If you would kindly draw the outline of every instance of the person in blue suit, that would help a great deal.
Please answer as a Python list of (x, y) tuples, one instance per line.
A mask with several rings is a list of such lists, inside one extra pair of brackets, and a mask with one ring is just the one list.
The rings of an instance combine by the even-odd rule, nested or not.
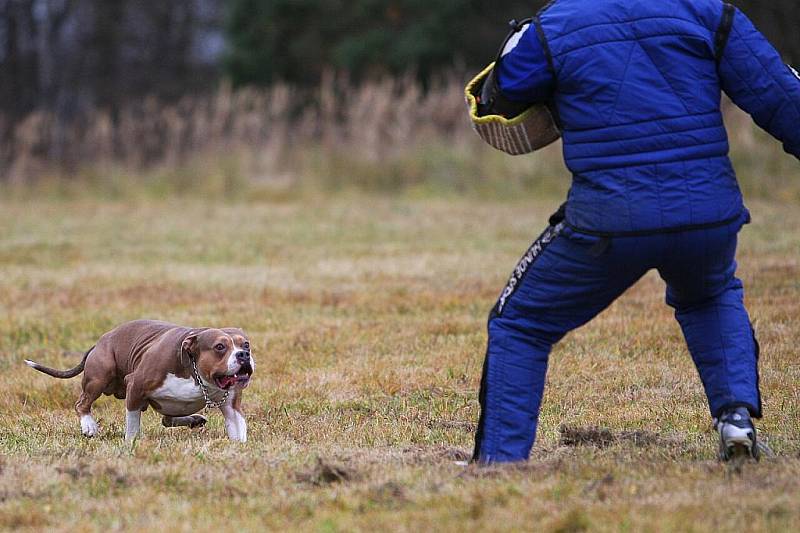
[(720, 106), (723, 91), (758, 124), (783, 144), (786, 152), (800, 159), (800, 78), (741, 11), (718, 0), (556, 0), (545, 7), (509, 41), (495, 69), (498, 109), (512, 109), (547, 103), (562, 133), (564, 159), (573, 177), (567, 201), (518, 264), (491, 313), (488, 325), (489, 338), (480, 391), (481, 414), (476, 434), (473, 461), (486, 464), (526, 460), (534, 443), (550, 348), (566, 334), (591, 320), (650, 270), (655, 268), (666, 283), (666, 302), (673, 307), (707, 396), (711, 416), (719, 433), (721, 459), (742, 455), (759, 458), (753, 418), (762, 417), (758, 367), (759, 348), (743, 300), (743, 284), (736, 276), (737, 233), (750, 220), (728, 155), (729, 146)]

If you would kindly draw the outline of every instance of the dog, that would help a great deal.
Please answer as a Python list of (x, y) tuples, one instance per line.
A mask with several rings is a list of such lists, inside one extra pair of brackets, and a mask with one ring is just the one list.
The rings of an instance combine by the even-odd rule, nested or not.
[(248, 337), (243, 330), (236, 328), (189, 328), (154, 320), (138, 320), (123, 324), (103, 335), (94, 347), (87, 351), (78, 365), (70, 370), (56, 370), (29, 360), (24, 361), (29, 366), (54, 378), (69, 379), (83, 372), (82, 392), (75, 405), (83, 436), (94, 437), (100, 430), (91, 413), (92, 404), (103, 394), (125, 400), (126, 412), (125, 440), (132, 441), (139, 435), (141, 414), (149, 405), (162, 416), (162, 424), (166, 427), (184, 426), (193, 428), (205, 425), (207, 418), (197, 413), (205, 407), (219, 408), (223, 415), (227, 435), (232, 441), (247, 442), (247, 425), (241, 409), (243, 389), (249, 385), (255, 366)]

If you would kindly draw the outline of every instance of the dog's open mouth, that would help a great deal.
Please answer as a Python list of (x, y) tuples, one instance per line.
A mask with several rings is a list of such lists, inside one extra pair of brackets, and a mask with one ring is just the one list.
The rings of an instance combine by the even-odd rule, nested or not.
[(238, 372), (232, 375), (223, 375), (215, 376), (214, 379), (216, 386), (224, 390), (227, 390), (237, 385), (241, 386), (242, 388), (246, 387), (249, 383), (252, 374), (253, 373), (244, 369), (240, 369)]

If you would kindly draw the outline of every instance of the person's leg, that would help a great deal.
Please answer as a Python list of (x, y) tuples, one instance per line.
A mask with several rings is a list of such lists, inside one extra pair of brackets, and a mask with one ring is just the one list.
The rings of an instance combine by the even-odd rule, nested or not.
[(667, 283), (667, 302), (674, 309), (707, 395), (711, 416), (718, 419), (725, 411), (744, 406), (754, 418), (762, 417), (762, 411), (758, 380), (758, 347), (744, 302), (743, 285), (735, 276), (736, 266), (735, 257), (738, 225), (679, 234), (673, 237), (673, 252), (658, 270)]
[(521, 461), (527, 459), (534, 442), (548, 359), (552, 345), (570, 331), (586, 323), (609, 305), (652, 266), (646, 263), (647, 247), (637, 247), (633, 239), (621, 239), (606, 247), (596, 238), (562, 234), (551, 226), (533, 245), (520, 262), (491, 314), (488, 326), (489, 338), (480, 392), (481, 415), (476, 434), (473, 461), (484, 463)]

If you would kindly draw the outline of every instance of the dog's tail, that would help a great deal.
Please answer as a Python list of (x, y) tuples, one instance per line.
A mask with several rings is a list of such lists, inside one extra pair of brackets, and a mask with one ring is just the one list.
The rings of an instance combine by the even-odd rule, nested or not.
[(32, 368), (53, 377), (61, 379), (66, 379), (74, 377), (83, 372), (87, 358), (94, 348), (94, 346), (86, 352), (78, 365), (71, 369), (65, 370), (59, 370), (50, 368), (30, 360), (25, 359), (25, 363)]

